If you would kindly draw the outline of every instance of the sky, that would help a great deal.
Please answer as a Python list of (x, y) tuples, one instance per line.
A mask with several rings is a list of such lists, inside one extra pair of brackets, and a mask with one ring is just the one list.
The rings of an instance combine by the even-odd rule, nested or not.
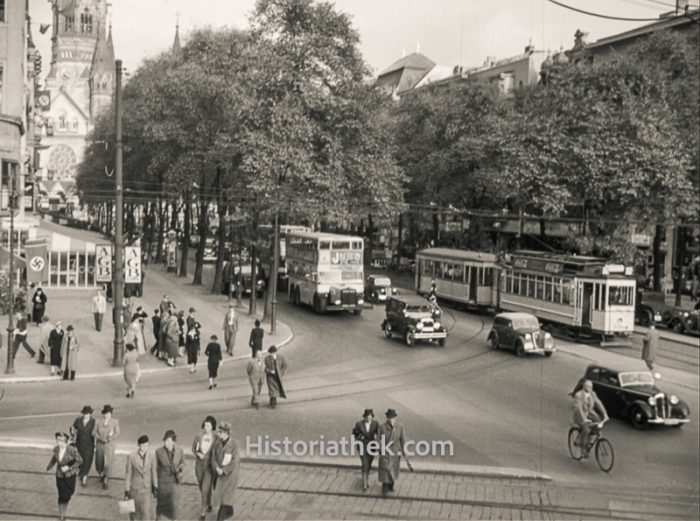
[[(553, 50), (572, 48), (574, 31), (580, 29), (587, 33), (589, 42), (646, 24), (642, 22), (611, 21), (574, 12), (542, 0), (331, 0), (338, 10), (349, 14), (353, 25), (360, 35), (360, 49), (370, 69), (376, 74), (404, 55), (419, 51), (440, 65), (472, 67), (483, 64), (487, 57), (505, 58), (522, 53), (530, 40), (536, 49)], [(182, 41), (186, 44), (188, 31), (202, 26), (246, 28), (256, 0), (108, 0), (112, 4), (110, 9), (116, 57), (122, 60), (127, 71), (135, 71), (145, 57), (154, 56), (171, 46), (178, 16)], [(560, 0), (563, 4), (606, 15), (631, 18), (657, 18), (659, 14), (672, 10), (675, 0)], [(32, 32), (45, 64), (50, 62), (50, 29), (44, 36), (39, 33), (39, 24), (51, 22), (50, 0), (29, 0), (29, 9), (33, 24)]]

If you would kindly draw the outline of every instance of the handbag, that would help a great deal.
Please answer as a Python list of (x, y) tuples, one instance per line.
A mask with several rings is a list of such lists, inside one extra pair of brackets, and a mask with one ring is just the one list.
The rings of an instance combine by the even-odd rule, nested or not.
[(135, 513), (136, 509), (135, 507), (135, 503), (133, 499), (118, 500), (119, 514), (128, 514)]

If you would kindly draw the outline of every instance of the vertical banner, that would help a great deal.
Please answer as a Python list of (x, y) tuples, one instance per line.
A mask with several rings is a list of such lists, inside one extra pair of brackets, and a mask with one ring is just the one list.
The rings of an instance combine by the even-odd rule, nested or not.
[(108, 243), (104, 244), (96, 244), (95, 266), (96, 282), (112, 282), (112, 245)]
[(134, 246), (127, 246), (125, 249), (125, 283), (140, 283), (142, 278), (141, 269), (141, 248)]
[(27, 283), (41, 284), (48, 281), (47, 243), (43, 237), (42, 239), (27, 239), (25, 246), (25, 251), (27, 271)]

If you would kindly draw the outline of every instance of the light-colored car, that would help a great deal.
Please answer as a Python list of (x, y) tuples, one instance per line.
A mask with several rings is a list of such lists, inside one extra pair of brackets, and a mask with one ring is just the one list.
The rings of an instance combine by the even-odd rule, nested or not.
[(499, 314), (495, 317), (493, 326), (488, 336), (488, 340), (494, 349), (504, 348), (514, 351), (519, 358), (532, 353), (542, 354), (549, 357), (556, 351), (556, 344), (550, 333), (541, 330), (537, 317), (527, 313), (519, 313), (509, 312)]

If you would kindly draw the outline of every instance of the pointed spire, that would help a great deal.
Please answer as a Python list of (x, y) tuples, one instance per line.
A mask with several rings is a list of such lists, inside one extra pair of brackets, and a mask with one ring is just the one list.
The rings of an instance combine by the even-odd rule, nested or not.
[(112, 28), (111, 19), (108, 28), (108, 33), (107, 44), (108, 56), (110, 63), (114, 63), (115, 59), (114, 48), (112, 36)]
[(172, 53), (175, 58), (178, 59), (182, 56), (182, 52), (181, 47), (179, 33), (179, 15), (178, 13), (176, 23), (176, 29), (175, 36), (172, 48)]
[(114, 56), (113, 49), (108, 44), (108, 42), (105, 38), (104, 29), (102, 24), (98, 23), (97, 32), (97, 39), (90, 72), (90, 78), (93, 79), (99, 77), (103, 77), (105, 73), (110, 76), (112, 75), (114, 66)]

